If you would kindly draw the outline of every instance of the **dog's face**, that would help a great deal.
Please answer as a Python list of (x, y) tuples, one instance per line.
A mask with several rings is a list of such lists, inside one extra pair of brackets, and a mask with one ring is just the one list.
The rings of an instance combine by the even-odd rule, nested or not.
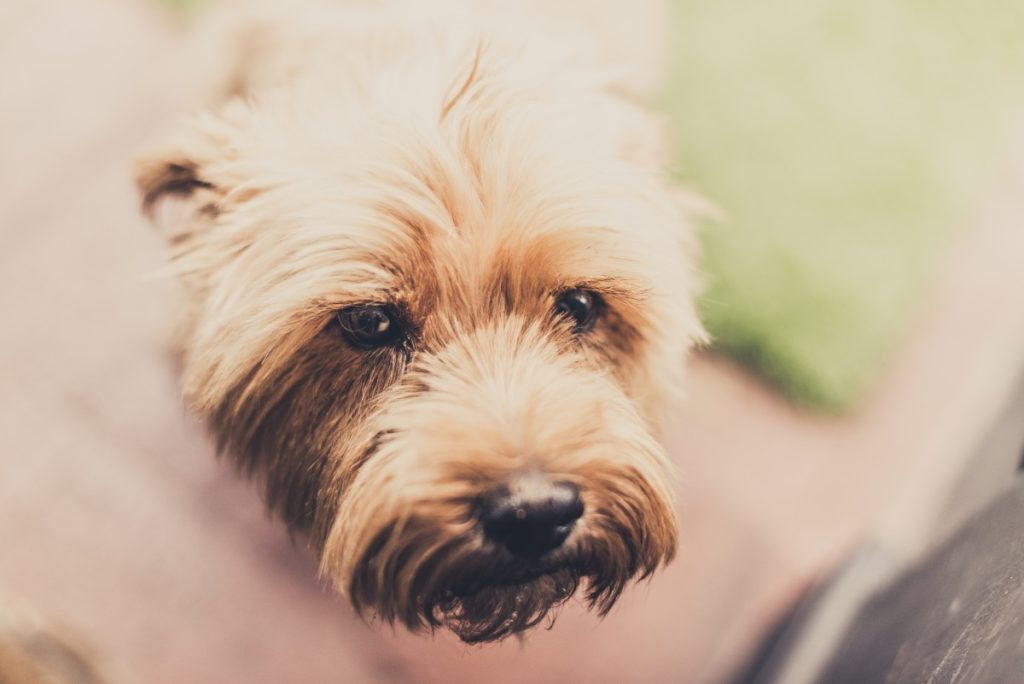
[(174, 268), (185, 292), (181, 344), (185, 397), (228, 454), (261, 483), (269, 506), (309, 539), (327, 577), (359, 608), (412, 627), (445, 625), (470, 642), (498, 639), (536, 624), (582, 585), (590, 605), (606, 612), (630, 579), (646, 575), (672, 556), (677, 536), (669, 463), (652, 433), (663, 407), (681, 387), (685, 352), (700, 335), (684, 251), (687, 227), (667, 189), (636, 155), (636, 128), (652, 124), (637, 110), (604, 92), (580, 104), (581, 95), (504, 96), (500, 75), (487, 75), (476, 62), (462, 89), (437, 88), (438, 101), (390, 102), (395, 94), (369, 93), (341, 104), (322, 94), (229, 104), (220, 114), (194, 120), (181, 143), (142, 162), (137, 178), (146, 204), (154, 213), (165, 200), (181, 200), (178, 215), (165, 220)]

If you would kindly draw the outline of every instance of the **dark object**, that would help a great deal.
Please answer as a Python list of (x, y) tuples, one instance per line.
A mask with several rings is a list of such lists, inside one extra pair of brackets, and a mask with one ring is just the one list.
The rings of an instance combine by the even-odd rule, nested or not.
[(911, 554), (909, 563), (889, 544), (868, 545), (812, 592), (777, 626), (735, 684), (820, 684), (929, 683), (1007, 684), (1024, 681), (1024, 478), (1020, 473), (1024, 443), (1024, 381), (1015, 396), (963, 469), (940, 518), (929, 523), (934, 536), (923, 554)]
[(365, 304), (347, 307), (336, 312), (335, 319), (349, 343), (359, 349), (369, 350), (385, 346), (392, 346), (401, 342), (405, 337), (405, 332), (400, 322), (400, 317), (394, 308), (389, 305)]
[(501, 487), (486, 497), (481, 506), (481, 519), (486, 535), (491, 539), (500, 543), (514, 555), (526, 558), (536, 558), (561, 545), (568, 536), (575, 521), (582, 515), (584, 509), (577, 486), (564, 482), (552, 483), (532, 478), (527, 482), (509, 487)]
[(1018, 482), (1014, 489), (973, 520), (926, 561), (867, 602), (828, 665), (821, 681), (856, 684), (871, 682), (934, 682), (1007, 683), (1024, 681), (1024, 513), (1024, 482)]
[(582, 288), (573, 288), (563, 292), (557, 297), (554, 308), (556, 315), (563, 316), (573, 322), (573, 331), (578, 334), (590, 331), (594, 326), (601, 311), (603, 301), (598, 293)]

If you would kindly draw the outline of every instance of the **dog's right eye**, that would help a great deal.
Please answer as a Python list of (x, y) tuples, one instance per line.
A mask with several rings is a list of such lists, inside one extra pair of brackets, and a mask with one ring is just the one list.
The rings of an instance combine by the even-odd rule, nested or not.
[(389, 305), (356, 305), (340, 309), (335, 315), (335, 320), (345, 338), (352, 346), (362, 349), (373, 349), (386, 346), (393, 346), (401, 342), (405, 336), (398, 313)]
[(598, 293), (582, 288), (572, 288), (561, 293), (555, 300), (554, 313), (569, 320), (573, 323), (573, 331), (578, 334), (589, 332), (594, 326), (601, 312), (603, 301)]

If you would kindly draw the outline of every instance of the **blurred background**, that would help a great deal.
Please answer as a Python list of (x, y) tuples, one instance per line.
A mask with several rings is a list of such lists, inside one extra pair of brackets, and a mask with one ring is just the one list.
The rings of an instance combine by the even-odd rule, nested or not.
[(467, 648), (444, 634), (417, 637), (361, 622), (319, 583), (311, 559), (262, 510), (257, 494), (216, 460), (205, 438), (183, 413), (163, 340), (168, 306), (162, 284), (148, 277), (161, 263), (161, 244), (139, 218), (128, 167), (142, 144), (174, 123), (194, 94), (184, 65), (184, 26), (204, 9), (201, 0), (9, 0), (0, 4), (0, 310), (0, 436), (0, 648), (47, 624), (122, 682), (717, 682), (730, 678), (799, 595), (867, 539), (920, 532), (974, 445), (1006, 402), (1024, 355), (1024, 7), (1012, 0), (983, 3), (816, 0), (670, 0), (669, 82), (660, 104), (671, 119), (676, 174), (718, 206), (718, 216), (703, 227), (705, 289), (700, 305), (715, 344), (693, 360), (689, 404), (667, 424), (666, 438), (679, 470), (683, 545), (674, 565), (629, 593), (604, 622), (570, 604), (553, 630), (494, 646)]

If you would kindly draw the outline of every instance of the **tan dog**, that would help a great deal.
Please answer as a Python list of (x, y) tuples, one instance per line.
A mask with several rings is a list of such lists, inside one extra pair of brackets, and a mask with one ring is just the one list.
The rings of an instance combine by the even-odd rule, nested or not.
[(630, 81), (602, 66), (603, 50), (585, 34), (528, 16), (472, 12), (467, 5), (353, 1), (334, 5), (232, 15), (230, 99), (186, 125), (180, 140), (140, 162), (137, 176), (145, 207), (165, 229), (184, 301), (180, 340), (186, 401), (214, 434), (221, 449), (261, 483), (269, 507), (308, 538), (326, 577), (358, 608), (414, 628), (444, 625), (469, 642), (498, 639), (536, 624), (583, 585), (588, 604), (606, 613), (629, 580), (648, 574), (673, 556), (677, 535), (669, 462), (653, 435), (659, 417), (683, 386), (684, 357), (703, 333), (694, 312), (687, 218), (663, 174), (662, 126), (630, 98)]

